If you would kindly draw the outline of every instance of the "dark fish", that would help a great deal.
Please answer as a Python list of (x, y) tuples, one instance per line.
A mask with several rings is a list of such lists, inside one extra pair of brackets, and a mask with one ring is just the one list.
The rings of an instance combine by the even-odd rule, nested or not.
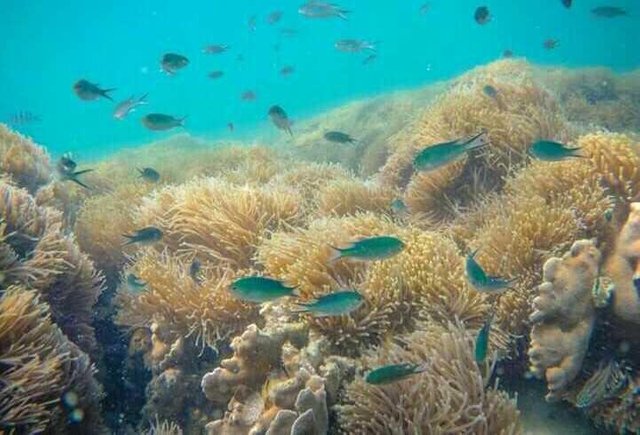
[(250, 32), (254, 32), (256, 30), (257, 24), (257, 16), (253, 15), (248, 19), (247, 24), (248, 27)]
[(491, 98), (497, 98), (498, 94), (498, 92), (493, 86), (489, 85), (485, 85), (483, 88), (483, 93), (487, 96)]
[(374, 236), (361, 239), (353, 243), (349, 246), (345, 248), (340, 248), (332, 247), (336, 252), (330, 260), (333, 261), (343, 258), (350, 258), (360, 260), (380, 260), (389, 258), (399, 253), (405, 248), (405, 244), (398, 238), (391, 236)]
[(229, 50), (230, 46), (225, 44), (211, 44), (213, 45), (209, 45), (205, 46), (203, 50), (202, 50), (204, 54), (208, 54), (212, 55), (219, 54), (223, 53)]
[(474, 352), (476, 361), (479, 365), (485, 361), (487, 354), (489, 342), (489, 337), (491, 325), (493, 319), (493, 315), (492, 313), (478, 333), (476, 338)]
[(315, 317), (325, 317), (345, 315), (356, 310), (363, 304), (364, 300), (361, 294), (354, 290), (341, 290), (320, 297), (316, 300), (312, 302), (301, 303), (297, 303), (298, 307), (293, 311), (299, 313), (308, 313)]
[(165, 53), (161, 59), (161, 69), (169, 75), (173, 75), (179, 70), (185, 67), (189, 64), (189, 60), (185, 56), (175, 53)]
[(543, 47), (548, 50), (550, 50), (554, 49), (558, 46), (559, 42), (558, 40), (549, 38), (543, 42)]
[(250, 90), (246, 91), (241, 94), (241, 100), (246, 101), (252, 101), (256, 100), (257, 96), (255, 92)]
[(420, 7), (419, 12), (421, 15), (425, 15), (430, 9), (431, 8), (431, 4), (429, 2), (422, 4)]
[(597, 17), (606, 18), (614, 18), (627, 15), (626, 10), (622, 8), (613, 6), (600, 6), (591, 10), (591, 13)]
[(502, 54), (503, 57), (506, 58), (512, 58), (514, 55), (513, 51), (509, 49), (505, 49)]
[(62, 180), (75, 182), (77, 184), (85, 188), (90, 190), (91, 188), (77, 178), (81, 175), (93, 171), (93, 169), (87, 169), (79, 171), (76, 171), (77, 163), (72, 159), (70, 154), (64, 154), (57, 163), (56, 168)]
[(479, 6), (476, 10), (474, 14), (474, 18), (477, 23), (481, 25), (483, 25), (487, 24), (490, 20), (491, 19), (490, 14), (488, 7), (484, 6)]
[(361, 52), (365, 50), (369, 50), (375, 52), (377, 43), (365, 40), (349, 39), (343, 39), (335, 42), (335, 47), (338, 51), (350, 53), (356, 53)]
[(314, 0), (309, 0), (308, 2), (300, 6), (298, 10), (298, 13), (308, 18), (332, 18), (337, 17), (347, 21), (347, 15), (350, 11), (343, 9), (338, 5), (326, 2)]
[(285, 111), (280, 106), (274, 105), (269, 109), (268, 114), (271, 119), (273, 123), (278, 129), (283, 130), (289, 133), (292, 137), (293, 135), (291, 128), (291, 122), (288, 117)]
[(233, 123), (231, 122), (230, 121), (227, 125), (227, 127), (231, 133), (232, 132), (235, 130), (235, 127)]
[(224, 74), (224, 72), (220, 70), (213, 70), (215, 71), (211, 71), (208, 75), (208, 77), (214, 80), (221, 78)]
[(448, 142), (428, 146), (418, 153), (414, 159), (413, 164), (416, 169), (420, 171), (428, 171), (437, 169), (462, 158), (468, 152), (484, 146), (488, 144), (488, 139), (486, 133), (482, 132), (468, 139), (460, 139)]
[(571, 8), (572, 4), (572, 0), (561, 0), (562, 5), (566, 8), (568, 9)]
[(87, 101), (95, 100), (101, 97), (114, 101), (108, 93), (115, 90), (115, 88), (105, 89), (100, 88), (98, 84), (95, 84), (83, 79), (76, 82), (73, 86), (74, 93), (82, 100)]
[(286, 296), (291, 296), (295, 295), (295, 288), (284, 285), (281, 281), (266, 277), (251, 276), (237, 279), (230, 286), (231, 292), (238, 298), (251, 302), (261, 303), (277, 299)]
[(10, 115), (7, 119), (7, 124), (15, 126), (26, 125), (40, 122), (41, 118), (33, 113), (29, 111), (19, 111)]
[(160, 131), (169, 130), (178, 127), (184, 127), (184, 122), (187, 117), (180, 118), (176, 118), (170, 115), (163, 114), (157, 113), (153, 113), (144, 116), (141, 120), (142, 124), (148, 129), (154, 131)]
[(189, 275), (194, 282), (198, 285), (200, 285), (202, 281), (201, 271), (202, 267), (201, 263), (198, 259), (194, 259), (191, 263), (189, 269)]
[(147, 104), (146, 98), (148, 94), (145, 94), (138, 98), (137, 99), (134, 95), (118, 104), (115, 109), (113, 114), (114, 118), (119, 120), (123, 120), (127, 115), (133, 111), (139, 106)]
[(579, 152), (581, 148), (580, 147), (568, 148), (563, 144), (557, 142), (546, 140), (534, 142), (529, 148), (528, 152), (531, 156), (544, 161), (558, 161), (573, 157), (580, 158), (585, 158)]
[(344, 144), (345, 143), (354, 143), (357, 141), (349, 135), (345, 133), (337, 131), (329, 131), (324, 134), (325, 139), (331, 142)]
[(491, 293), (501, 293), (510, 288), (509, 286), (515, 281), (512, 280), (494, 276), (489, 276), (475, 259), (476, 251), (475, 251), (467, 256), (465, 262), (465, 275), (470, 285), (480, 292)]
[(159, 182), (160, 178), (160, 173), (154, 169), (150, 167), (146, 167), (142, 169), (137, 169), (140, 175), (139, 176), (146, 181), (153, 183)]
[(131, 273), (129, 274), (128, 274), (126, 279), (127, 285), (132, 292), (140, 292), (145, 289), (146, 285), (146, 282), (145, 282), (132, 273)]
[(427, 370), (425, 366), (407, 363), (401, 364), (392, 364), (379, 367), (369, 372), (365, 378), (365, 382), (374, 385), (381, 385), (388, 384), (403, 380), (409, 377), (423, 372)]
[(377, 54), (373, 53), (364, 58), (362, 62), (363, 65), (367, 65), (371, 63), (377, 59)]
[(277, 10), (272, 12), (266, 17), (266, 21), (268, 25), (273, 25), (280, 21), (284, 12)]
[(161, 240), (163, 236), (163, 232), (158, 228), (150, 226), (135, 231), (133, 235), (123, 234), (122, 236), (128, 239), (122, 246), (126, 246), (131, 244), (138, 243), (143, 245), (147, 245), (155, 243)]
[(280, 75), (285, 76), (285, 77), (295, 72), (295, 67), (291, 66), (285, 66), (280, 69)]

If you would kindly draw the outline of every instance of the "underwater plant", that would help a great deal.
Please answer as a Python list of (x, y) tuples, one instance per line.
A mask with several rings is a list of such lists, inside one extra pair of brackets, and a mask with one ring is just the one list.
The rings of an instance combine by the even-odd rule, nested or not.
[(46, 151), (41, 147), (32, 142), (31, 140), (11, 130), (3, 124), (0, 124), (0, 178), (6, 173), (15, 184), (26, 189), (33, 194), (42, 186), (48, 183), (52, 174), (49, 157)]

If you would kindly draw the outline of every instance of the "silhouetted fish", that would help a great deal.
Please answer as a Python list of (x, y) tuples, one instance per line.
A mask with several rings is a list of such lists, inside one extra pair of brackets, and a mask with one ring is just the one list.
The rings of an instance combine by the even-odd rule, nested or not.
[(338, 5), (331, 3), (313, 0), (311, 0), (299, 7), (298, 12), (302, 15), (308, 18), (332, 18), (337, 17), (346, 20), (348, 15), (345, 15), (351, 11), (343, 9)]
[(490, 20), (490, 13), (488, 7), (484, 6), (479, 6), (476, 10), (474, 14), (474, 18), (477, 23), (481, 25), (487, 24)]
[(202, 51), (203, 51), (204, 54), (212, 54), (210, 55), (220, 54), (225, 52), (229, 50), (230, 46), (225, 44), (211, 44), (213, 45), (208, 45), (204, 47)]
[(280, 106), (274, 105), (269, 109), (268, 114), (275, 126), (279, 129), (287, 131), (292, 137), (293, 135), (291, 128), (291, 122), (288, 117), (286, 113)]
[(280, 21), (284, 12), (277, 10), (272, 12), (267, 16), (266, 20), (267, 24), (272, 25), (273, 25)]
[(29, 111), (19, 111), (10, 115), (7, 119), (7, 124), (15, 126), (26, 125), (40, 122), (41, 120), (40, 116), (36, 115)]
[(549, 38), (543, 42), (543, 46), (546, 50), (550, 50), (554, 49), (559, 45), (559, 41), (555, 39)]
[(280, 69), (280, 75), (285, 76), (285, 77), (291, 74), (295, 71), (295, 68), (292, 66), (285, 66)]
[(157, 131), (162, 131), (184, 126), (184, 121), (186, 117), (180, 118), (176, 118), (170, 115), (163, 114), (157, 113), (153, 113), (145, 116), (141, 119), (143, 125), (150, 130)]
[(92, 83), (84, 79), (81, 79), (76, 82), (73, 87), (74, 92), (81, 100), (88, 101), (95, 100), (101, 97), (114, 101), (108, 93), (114, 91), (116, 88), (104, 89), (100, 88), (98, 84)]
[(568, 9), (571, 8), (572, 4), (572, 0), (561, 0), (562, 5), (566, 8)]
[(165, 53), (161, 59), (161, 69), (169, 75), (173, 75), (180, 69), (184, 68), (189, 64), (189, 60), (185, 56), (175, 53)]
[(605, 18), (613, 18), (621, 16), (627, 15), (626, 10), (622, 8), (613, 6), (601, 6), (595, 8), (591, 10), (592, 14), (598, 17)]
[(339, 51), (351, 53), (355, 53), (360, 52), (364, 50), (376, 51), (376, 47), (377, 43), (372, 41), (352, 39), (342, 39), (335, 42), (335, 48)]
[(118, 104), (115, 109), (113, 114), (114, 118), (119, 120), (123, 120), (127, 115), (133, 111), (139, 106), (147, 104), (146, 98), (148, 94), (145, 94), (138, 98), (137, 99), (134, 95)]
[(211, 71), (208, 75), (208, 77), (214, 80), (216, 80), (220, 78), (224, 75), (224, 72), (220, 70), (213, 70), (215, 71)]
[(255, 92), (250, 90), (247, 90), (241, 94), (241, 99), (244, 101), (252, 101), (256, 100), (257, 96)]

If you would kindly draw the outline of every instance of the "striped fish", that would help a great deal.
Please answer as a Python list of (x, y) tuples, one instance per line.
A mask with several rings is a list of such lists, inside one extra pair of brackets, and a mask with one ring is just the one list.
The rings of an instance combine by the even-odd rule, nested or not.
[(18, 111), (8, 116), (7, 121), (8, 124), (14, 126), (19, 126), (31, 124), (41, 122), (41, 117), (29, 111)]

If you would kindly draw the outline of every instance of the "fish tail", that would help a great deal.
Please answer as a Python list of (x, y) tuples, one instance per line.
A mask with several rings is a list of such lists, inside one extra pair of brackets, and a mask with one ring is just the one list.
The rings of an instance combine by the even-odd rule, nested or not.
[(109, 94), (109, 92), (112, 92), (118, 89), (116, 88), (111, 88), (109, 89), (105, 89), (101, 91), (101, 95), (111, 101), (113, 101), (113, 99)]
[(589, 158), (589, 156), (584, 156), (586, 155), (581, 154), (581, 147), (574, 147), (576, 148), (572, 148), (568, 149), (570, 158), (571, 157), (580, 158)]
[(293, 138), (294, 136), (290, 125), (286, 127), (286, 130), (291, 137)]
[(76, 178), (75, 177), (75, 173), (74, 176), (68, 178), (72, 181), (84, 188), (88, 190), (91, 190), (91, 188), (87, 185), (82, 182)]
[(148, 93), (146, 93), (144, 94), (137, 99), (138, 103), (145, 103), (146, 105), (147, 101)]
[(478, 141), (478, 139), (482, 137), (484, 135), (486, 135), (486, 131), (481, 131), (481, 132), (474, 136), (464, 142), (463, 143), (464, 146), (466, 151), (469, 151), (477, 149), (482, 147), (488, 145), (488, 141)]
[(298, 314), (307, 313), (310, 311), (309, 307), (305, 304), (301, 303), (297, 303), (295, 306), (289, 309), (289, 312), (293, 314)]
[(348, 18), (347, 14), (351, 13), (351, 11), (343, 9), (339, 9), (341, 10), (338, 10), (338, 17), (344, 20), (348, 20)]
[(183, 117), (179, 119), (179, 126), (185, 128), (185, 122), (188, 117), (188, 114), (187, 116), (183, 116)]
[(126, 234), (122, 234), (122, 237), (129, 239), (121, 246), (126, 246), (132, 244), (136, 242), (136, 237), (132, 235)]
[(332, 249), (332, 253), (328, 261), (329, 263), (333, 263), (337, 261), (341, 258), (343, 257), (343, 250), (339, 248), (330, 245), (331, 249)]
[(94, 169), (84, 169), (86, 170), (77, 171), (72, 174), (72, 176), (76, 177), (83, 174), (94, 171)]

